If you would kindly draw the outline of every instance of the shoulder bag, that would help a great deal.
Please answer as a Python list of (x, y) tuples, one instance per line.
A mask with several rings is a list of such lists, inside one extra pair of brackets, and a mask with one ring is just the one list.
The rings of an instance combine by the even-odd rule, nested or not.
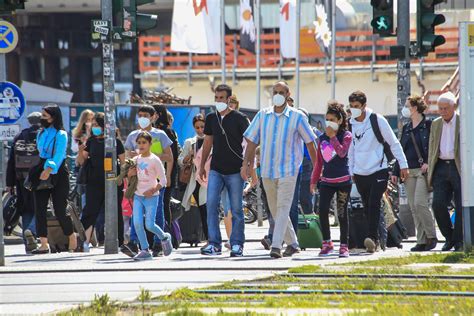
[[(420, 165), (420, 169), (422, 165), (423, 167), (424, 161), (424, 160), (421, 154), (420, 148), (419, 148), (414, 135), (412, 130), (411, 132), (410, 130), (410, 136), (415, 149), (416, 153), (418, 157), (418, 161)], [(428, 175), (426, 171), (423, 175), (427, 184), (428, 192), (432, 192), (434, 190), (428, 184)]]
[[(40, 159), (39, 164), (31, 168), (24, 182), (24, 186), (27, 190), (32, 191), (45, 190), (54, 188), (54, 183), (53, 179), (54, 175), (50, 174), (47, 180), (41, 180), (40, 177), (41, 174), (44, 169), (43, 168), (46, 159)], [(54, 137), (53, 144), (52, 156), (54, 156), (56, 140), (57, 135), (58, 131), (57, 131)]]
[[(179, 182), (186, 184), (188, 184), (190, 181), (192, 175), (193, 169), (193, 163), (192, 158), (188, 163), (184, 164), (182, 168), (180, 168), (179, 173)], [(195, 144), (192, 145), (192, 150), (195, 157), (195, 152), (194, 147), (195, 149)]]

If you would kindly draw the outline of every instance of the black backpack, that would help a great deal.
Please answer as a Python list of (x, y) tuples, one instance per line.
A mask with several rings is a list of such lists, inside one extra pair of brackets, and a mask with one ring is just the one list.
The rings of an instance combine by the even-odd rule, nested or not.
[(37, 148), (36, 139), (38, 131), (34, 131), (28, 129), (23, 131), (16, 141), (13, 148), (15, 157), (15, 168), (17, 179), (25, 179), (27, 176), (30, 169), (38, 164), (40, 160), (39, 153)]
[[(390, 145), (386, 142), (381, 133), (380, 128), (378, 122), (377, 115), (376, 113), (372, 113), (369, 118), (375, 136), (378, 142), (383, 145), (384, 153), (387, 158), (388, 165), (389, 164), (395, 160), (395, 158), (391, 150)], [(381, 165), (382, 165), (384, 157), (383, 159), (382, 157)]]

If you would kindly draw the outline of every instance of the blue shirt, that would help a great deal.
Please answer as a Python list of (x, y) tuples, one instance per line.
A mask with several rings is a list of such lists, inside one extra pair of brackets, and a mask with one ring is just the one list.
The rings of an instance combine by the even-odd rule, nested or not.
[(67, 155), (67, 149), (68, 137), (67, 132), (63, 130), (58, 130), (51, 126), (38, 133), (37, 139), (37, 145), (39, 153), (40, 158), (46, 159), (44, 166), (44, 169), (49, 168), (48, 167), (52, 169), (51, 174), (57, 174), (59, 169)]
[(244, 135), (248, 140), (256, 144), (260, 144), (261, 160), (261, 174), (263, 178), (276, 179), (288, 177), (297, 176), (303, 159), (303, 151), (304, 143), (310, 143), (315, 141), (316, 137), (305, 115), (296, 109), (286, 106), (285, 110), (281, 113), (276, 113), (273, 106), (259, 111), (246, 131)]

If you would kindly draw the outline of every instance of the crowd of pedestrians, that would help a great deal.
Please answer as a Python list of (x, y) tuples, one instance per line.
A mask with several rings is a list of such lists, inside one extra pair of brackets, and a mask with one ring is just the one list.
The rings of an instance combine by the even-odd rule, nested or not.
[[(319, 256), (327, 256), (337, 248), (331, 237), (330, 214), (332, 207), (340, 230), (339, 257), (348, 257), (350, 236), (349, 205), (354, 188), (360, 193), (368, 226), (365, 236), (364, 245), (368, 253), (377, 252), (380, 246), (381, 201), (391, 180), (394, 184), (404, 183), (416, 228), (416, 244), (410, 251), (429, 251), (437, 246), (436, 223), (446, 241), (442, 251), (463, 250), (459, 137), (459, 116), (456, 112), (456, 98), (450, 91), (440, 96), (438, 103), (440, 117), (432, 121), (425, 116), (426, 105), (420, 96), (410, 96), (401, 114), (408, 120), (398, 139), (386, 119), (368, 107), (367, 97), (363, 91), (352, 92), (348, 97), (349, 109), (336, 100), (328, 101), (324, 131), (311, 126), (307, 110), (295, 107), (287, 82), (279, 81), (272, 86), (272, 106), (260, 110), (252, 120), (239, 111), (239, 101), (227, 84), (218, 85), (214, 91), (214, 109), (206, 116), (198, 113), (191, 122), (196, 135), (185, 140), (182, 149), (172, 125), (173, 117), (164, 105), (143, 105), (138, 108), (137, 128), (128, 135), (125, 142), (116, 136), (118, 239), (121, 251), (138, 261), (172, 253), (174, 236), (168, 231), (173, 220), (171, 206), (176, 188), (181, 187), (180, 201), (185, 213), (197, 207), (201, 221), (192, 225), (201, 225), (205, 244), (200, 250), (203, 256), (220, 256), (223, 246), (229, 249), (231, 257), (243, 257), (246, 238), (242, 197), (255, 187), (260, 186), (271, 229), (261, 242), (272, 258), (290, 257), (300, 252), (298, 237), (298, 217), (300, 213), (307, 214), (318, 213), (323, 240)], [(51, 252), (48, 240), (48, 210), (50, 202), (63, 234), (68, 238), (68, 251), (90, 251), (94, 230), (100, 230), (100, 218), (104, 211), (105, 197), (104, 153), (104, 113), (83, 110), (69, 143), (59, 106), (47, 105), (42, 111), (29, 114), (28, 119), (31, 126), (24, 130), (14, 139), (7, 170), (7, 189), (18, 196), (18, 208), (21, 215), (26, 253), (45, 254)], [(73, 222), (67, 212), (71, 172), (76, 174), (82, 188), (81, 222), (86, 236), (79, 245)], [(73, 171), (68, 169), (67, 158), (68, 142), (75, 158)], [(122, 205), (125, 200), (133, 209), (131, 217), (122, 217)], [(223, 244), (220, 223), (223, 218), (229, 242)], [(453, 221), (448, 210), (453, 201), (456, 212)], [(432, 209), (429, 203), (431, 190), (433, 194)]]

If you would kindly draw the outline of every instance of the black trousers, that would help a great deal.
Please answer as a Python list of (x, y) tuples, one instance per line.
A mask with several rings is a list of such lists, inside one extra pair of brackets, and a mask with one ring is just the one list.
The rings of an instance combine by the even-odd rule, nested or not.
[(206, 240), (208, 240), (208, 234), (207, 215), (207, 208), (206, 204), (199, 206), (199, 197), (200, 185), (196, 180), (196, 187), (193, 193), (194, 198), (198, 206), (200, 212), (202, 227), (204, 235)]
[[(105, 206), (105, 184), (100, 182), (91, 182), (86, 185), (86, 204), (84, 208), (82, 213), (81, 220), (83, 226), (86, 231), (90, 226), (95, 226), (98, 217), (101, 211)], [(117, 203), (118, 223), (118, 237), (119, 245), (122, 245), (124, 241), (124, 224), (123, 220), (121, 203), (123, 198), (123, 186), (117, 188), (117, 195), (118, 199)]]
[(329, 216), (329, 212), (332, 199), (336, 193), (337, 197), (337, 213), (339, 221), (340, 231), (340, 243), (348, 245), (348, 239), (349, 235), (348, 228), (349, 223), (348, 220), (348, 212), (347, 207), (350, 195), (351, 184), (338, 187), (336, 186), (330, 186), (322, 184), (319, 190), (320, 196), (319, 213), (323, 239), (327, 241), (331, 239), (330, 233)]
[[(440, 231), (447, 241), (458, 242), (463, 242), (463, 224), (462, 207), (461, 184), (461, 179), (454, 160), (448, 161), (438, 160), (434, 170), (432, 182), (433, 184), (433, 197), (432, 208)], [(454, 196), (455, 212), (455, 223), (453, 227), (448, 211), (448, 207)]]
[(172, 194), (173, 186), (169, 187), (166, 187), (164, 192), (163, 199), (163, 207), (165, 222), (169, 224), (171, 223), (171, 211), (170, 202)]
[(56, 175), (49, 175), (55, 177), (54, 181), (55, 185), (53, 189), (34, 191), (34, 197), (36, 221), (36, 225), (37, 235), (40, 237), (47, 238), (47, 209), (49, 200), (51, 197), (55, 215), (63, 231), (64, 235), (69, 236), (73, 233), (73, 226), (71, 218), (66, 215), (67, 199), (69, 192), (69, 173), (63, 162)]
[(379, 228), (381, 212), (381, 199), (387, 188), (388, 182), (388, 169), (384, 169), (367, 176), (355, 175), (355, 182), (362, 199), (364, 206), (364, 212), (369, 221), (369, 226), (368, 237), (376, 241), (379, 241)]

